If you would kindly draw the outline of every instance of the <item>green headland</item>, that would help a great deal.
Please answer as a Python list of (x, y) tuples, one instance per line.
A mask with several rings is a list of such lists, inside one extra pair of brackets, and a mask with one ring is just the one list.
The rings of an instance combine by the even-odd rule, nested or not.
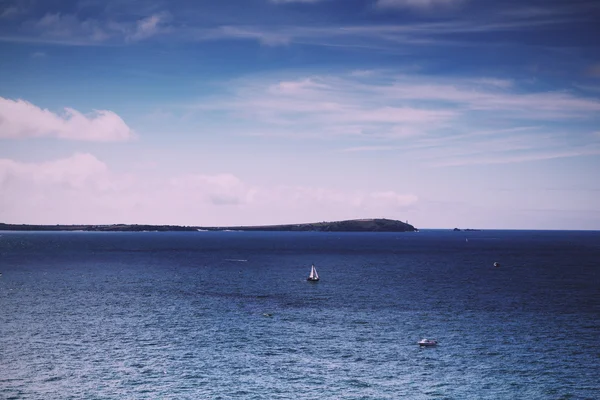
[(131, 231), (222, 231), (230, 230), (239, 231), (311, 231), (334, 232), (409, 232), (418, 230), (413, 226), (403, 221), (387, 219), (359, 219), (328, 222), (327, 221), (312, 223), (277, 225), (239, 226), (217, 227), (162, 225), (117, 224), (113, 225), (38, 225), (8, 224), (0, 223), (0, 231), (96, 231), (100, 232)]

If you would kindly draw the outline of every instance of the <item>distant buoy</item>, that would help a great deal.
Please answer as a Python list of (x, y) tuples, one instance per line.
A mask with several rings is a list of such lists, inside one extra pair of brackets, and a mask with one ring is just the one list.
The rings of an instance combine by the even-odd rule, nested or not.
[(494, 262), (493, 266), (494, 264), (494, 267), (500, 267), (500, 264), (498, 262)]

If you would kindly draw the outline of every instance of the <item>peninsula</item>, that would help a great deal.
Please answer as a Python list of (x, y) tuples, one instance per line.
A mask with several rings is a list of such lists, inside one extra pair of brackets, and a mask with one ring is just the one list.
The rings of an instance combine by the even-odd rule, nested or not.
[(359, 219), (339, 221), (297, 224), (277, 225), (247, 226), (212, 227), (165, 225), (130, 225), (126, 224), (106, 225), (36, 225), (8, 224), (0, 223), (0, 231), (96, 231), (100, 232), (137, 231), (225, 231), (229, 230), (240, 231), (311, 231), (334, 232), (410, 232), (418, 230), (413, 226), (402, 221), (387, 219)]

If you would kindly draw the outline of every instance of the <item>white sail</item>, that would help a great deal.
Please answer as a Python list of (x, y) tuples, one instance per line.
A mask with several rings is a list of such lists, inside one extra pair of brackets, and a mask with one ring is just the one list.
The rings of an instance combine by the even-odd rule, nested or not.
[(315, 267), (312, 264), (310, 274), (308, 279), (310, 280), (314, 280), (315, 281), (319, 279), (319, 277)]

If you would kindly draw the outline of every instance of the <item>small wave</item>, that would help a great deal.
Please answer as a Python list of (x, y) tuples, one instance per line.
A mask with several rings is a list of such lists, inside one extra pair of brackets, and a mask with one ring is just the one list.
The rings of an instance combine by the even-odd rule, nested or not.
[(249, 260), (245, 259), (225, 259), (225, 261), (234, 262), (246, 262)]
[(55, 377), (50, 377), (44, 380), (44, 382), (54, 382), (62, 380), (64, 378), (57, 376), (53, 376)]
[(363, 381), (356, 379), (349, 379), (351, 380), (347, 380), (345, 383), (350, 386), (360, 388), (367, 388), (371, 386), (368, 382)]

